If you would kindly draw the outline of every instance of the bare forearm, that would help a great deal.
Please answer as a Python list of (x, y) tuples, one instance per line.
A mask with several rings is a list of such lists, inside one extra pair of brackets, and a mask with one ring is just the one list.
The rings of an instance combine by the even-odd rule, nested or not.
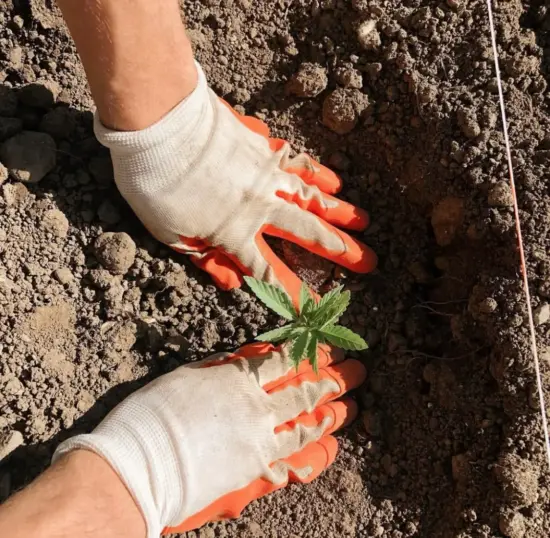
[(129, 493), (117, 475), (103, 459), (93, 453), (85, 451), (76, 451), (63, 458), (42, 475), (30, 486), (17, 494), (0, 507), (0, 536), (14, 538), (68, 538), (76, 535), (88, 538), (144, 538), (146, 534), (146, 526), (140, 512)]
[(180, 16), (177, 0), (152, 1), (148, 0), (57, 0), (79, 51), (102, 122), (109, 127), (121, 130), (136, 130), (144, 128), (157, 121), (192, 91), (196, 84), (197, 77), (190, 43)]

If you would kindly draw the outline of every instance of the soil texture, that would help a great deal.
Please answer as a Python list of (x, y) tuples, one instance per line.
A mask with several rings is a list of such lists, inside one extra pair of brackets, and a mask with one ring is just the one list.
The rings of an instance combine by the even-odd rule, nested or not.
[[(369, 351), (357, 355), (369, 369), (369, 379), (356, 395), (362, 407), (361, 419), (339, 436), (341, 448), (336, 464), (311, 486), (292, 486), (250, 506), (238, 520), (214, 524), (186, 534), (187, 538), (352, 538), (541, 538), (550, 529), (550, 476), (546, 462), (520, 266), (485, 0), (205, 0), (184, 0), (182, 6), (197, 55), (214, 90), (238, 109), (266, 121), (275, 136), (288, 139), (295, 151), (307, 151), (338, 172), (345, 181), (342, 197), (369, 210), (372, 225), (360, 238), (376, 250), (381, 262), (375, 274), (355, 277), (283, 245), (281, 254), (319, 289), (334, 278), (352, 289), (353, 302), (343, 322), (370, 342)], [(51, 0), (6, 0), (0, 7), (0, 454), (0, 501), (35, 477), (46, 466), (59, 440), (94, 427), (117, 402), (153, 377), (215, 351), (233, 349), (278, 323), (245, 289), (221, 293), (188, 260), (154, 241), (118, 195), (108, 153), (92, 136), (92, 102), (75, 48)], [(550, 3), (546, 0), (505, 0), (494, 5), (505, 99), (543, 379), (550, 402), (550, 113)]]

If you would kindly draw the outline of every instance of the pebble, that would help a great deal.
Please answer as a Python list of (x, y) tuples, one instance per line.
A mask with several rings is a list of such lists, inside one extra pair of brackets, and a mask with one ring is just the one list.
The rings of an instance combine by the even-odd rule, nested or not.
[(480, 135), (481, 131), (475, 111), (468, 109), (463, 108), (459, 108), (457, 112), (457, 118), (458, 124), (462, 131), (465, 136), (470, 139), (475, 138)]
[(24, 443), (23, 435), (17, 430), (13, 430), (5, 434), (0, 436), (0, 462), (14, 451), (20, 446)]
[(19, 181), (31, 183), (36, 183), (42, 180), (56, 165), (56, 144), (52, 137), (48, 134), (30, 131), (24, 131), (9, 139), (0, 146), (0, 161), (8, 168), (10, 175)]
[(8, 169), (1, 163), (0, 164), (0, 185), (2, 184), (8, 179), (9, 175)]
[(20, 102), (31, 107), (47, 109), (52, 107), (57, 99), (61, 91), (61, 88), (57, 82), (50, 80), (39, 80), (23, 87), (19, 92), (18, 97)]
[(11, 89), (4, 86), (0, 86), (0, 116), (4, 116), (8, 117), (13, 116), (16, 114), (18, 103), (17, 98), (15, 92)]
[(381, 43), (380, 35), (376, 27), (376, 21), (371, 19), (362, 23), (358, 26), (357, 33), (357, 38), (359, 43), (362, 48), (368, 51), (372, 51), (376, 50), (380, 47)]
[(103, 234), (96, 240), (95, 247), (95, 253), (100, 263), (107, 269), (113, 273), (118, 274), (125, 274), (135, 261), (136, 251), (136, 245), (129, 235), (123, 232), (118, 233), (108, 232)]
[(19, 118), (10, 118), (0, 117), (0, 141), (3, 141), (15, 135), (21, 131), (23, 127), (23, 121)]
[(104, 200), (98, 209), (98, 216), (101, 221), (105, 223), (110, 225), (114, 225), (121, 221), (121, 217), (120, 213), (110, 200)]
[(53, 275), (55, 279), (59, 282), (64, 285), (68, 284), (74, 280), (74, 276), (72, 272), (69, 268), (65, 267), (63, 268), (59, 268), (54, 271)]
[(488, 202), (489, 206), (494, 207), (508, 207), (513, 205), (513, 196), (509, 184), (505, 181), (499, 181), (489, 190), (488, 197)]
[(60, 238), (64, 238), (67, 236), (69, 228), (69, 223), (66, 217), (60, 210), (56, 209), (51, 209), (46, 212), (42, 221), (42, 225), (47, 231)]
[(26, 200), (29, 195), (29, 192), (25, 185), (21, 183), (17, 183), (13, 184), (6, 184), (2, 186), (3, 196), (5, 202), (7, 206), (19, 206)]
[(328, 78), (326, 69), (318, 64), (306, 62), (301, 64), (298, 70), (289, 81), (286, 88), (289, 93), (301, 97), (311, 98), (315, 97), (325, 90), (328, 84)]
[(534, 317), (534, 321), (537, 326), (547, 323), (550, 318), (550, 306), (547, 302), (539, 306), (535, 309), (533, 313)]
[(509, 538), (523, 538), (526, 532), (524, 516), (518, 512), (506, 514), (501, 514), (499, 518), (499, 528), (503, 535)]
[(40, 123), (40, 130), (58, 139), (68, 139), (74, 130), (76, 125), (74, 118), (68, 108), (62, 107), (58, 107), (45, 114)]

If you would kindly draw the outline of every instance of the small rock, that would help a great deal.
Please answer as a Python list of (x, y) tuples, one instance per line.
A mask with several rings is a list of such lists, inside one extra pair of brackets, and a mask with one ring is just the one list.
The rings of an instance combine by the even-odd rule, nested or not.
[(454, 197), (447, 197), (437, 204), (432, 213), (431, 222), (436, 239), (437, 244), (441, 246), (447, 246), (451, 244), (463, 223), (464, 217), (464, 203), (462, 199)]
[(513, 198), (510, 186), (506, 181), (499, 181), (491, 188), (488, 194), (488, 202), (489, 206), (494, 207), (508, 207), (513, 205)]
[(0, 185), (1, 185), (8, 179), (9, 175), (8, 169), (1, 163), (0, 164)]
[(362, 416), (365, 429), (367, 433), (375, 437), (380, 435), (382, 431), (382, 425), (380, 415), (371, 409), (363, 412)]
[(95, 404), (95, 399), (93, 395), (87, 391), (82, 391), (76, 405), (77, 409), (82, 413), (87, 411)]
[(462, 131), (465, 136), (469, 138), (475, 138), (480, 135), (481, 131), (480, 125), (479, 125), (476, 113), (474, 110), (469, 109), (459, 108), (457, 112), (457, 118), (458, 124)]
[(357, 31), (357, 38), (360, 45), (364, 50), (370, 51), (374, 51), (380, 48), (381, 42), (380, 35), (376, 27), (376, 21), (371, 19), (363, 22), (358, 26)]
[(73, 132), (76, 126), (75, 120), (69, 109), (64, 107), (58, 107), (46, 113), (43, 117), (40, 124), (40, 130), (58, 139), (68, 139)]
[(356, 127), (361, 115), (369, 105), (369, 101), (368, 96), (357, 90), (338, 88), (327, 96), (323, 104), (322, 119), (324, 124), (329, 128), (338, 134), (342, 135), (348, 133)]
[(361, 89), (363, 85), (363, 80), (361, 72), (356, 69), (350, 68), (340, 68), (336, 70), (335, 77), (338, 83), (342, 86), (346, 88)]
[(483, 314), (488, 314), (492, 313), (497, 310), (498, 305), (497, 301), (495, 299), (491, 297), (487, 297), (478, 303), (478, 311)]
[(547, 323), (550, 318), (550, 306), (548, 303), (544, 303), (536, 308), (533, 313), (535, 325), (539, 326)]
[(14, 451), (23, 444), (24, 440), (23, 436), (20, 432), (16, 430), (12, 430), (3, 435), (0, 435), (0, 462)]
[(23, 128), (23, 121), (19, 118), (12, 118), (0, 117), (0, 143), (7, 139), (19, 133)]
[(62, 284), (66, 285), (70, 283), (74, 280), (74, 276), (72, 272), (69, 268), (65, 267), (63, 268), (59, 268), (54, 271), (53, 275), (56, 280)]
[(47, 210), (42, 221), (42, 226), (50, 233), (51, 233), (57, 237), (62, 238), (66, 238), (69, 228), (69, 223), (66, 217), (60, 210), (57, 209)]
[(311, 98), (317, 96), (327, 87), (328, 79), (326, 69), (317, 64), (307, 62), (300, 65), (298, 70), (288, 82), (286, 88), (289, 93), (301, 97)]
[(369, 13), (369, 4), (372, 3), (371, 0), (352, 0), (352, 6), (354, 10), (358, 11), (360, 15), (365, 15)]
[(136, 245), (129, 235), (123, 232), (118, 233), (108, 232), (103, 234), (96, 240), (95, 247), (96, 256), (102, 265), (110, 271), (116, 274), (125, 274), (134, 262), (136, 254)]
[(24, 391), (24, 387), (20, 380), (15, 377), (11, 377), (4, 386), (5, 394), (13, 396), (20, 395)]
[(109, 157), (95, 157), (90, 160), (89, 167), (89, 171), (94, 180), (102, 184), (106, 184), (110, 183), (113, 179), (113, 171), (112, 162)]
[(337, 151), (331, 154), (328, 159), (328, 165), (333, 168), (337, 170), (346, 171), (350, 169), (351, 165), (351, 161), (349, 157), (345, 153)]
[(503, 535), (509, 538), (524, 538), (526, 530), (524, 516), (519, 512), (512, 512), (514, 513), (501, 514), (499, 518), (499, 528)]
[(112, 275), (107, 270), (103, 269), (94, 269), (90, 271), (88, 276), (93, 286), (101, 290), (106, 290), (110, 288), (118, 279)]
[(57, 99), (61, 91), (61, 88), (57, 82), (50, 80), (39, 80), (25, 86), (20, 90), (18, 95), (20, 102), (28, 106), (33, 107), (46, 109), (52, 107)]
[(15, 184), (7, 184), (2, 186), (4, 200), (7, 206), (20, 206), (26, 199), (29, 195), (29, 192), (25, 185), (21, 183), (17, 183)]
[(29, 131), (24, 131), (9, 139), (0, 146), (0, 159), (8, 169), (10, 173), (16, 180), (31, 183), (37, 183), (56, 166), (56, 144), (52, 137), (48, 134)]
[(451, 460), (451, 466), (453, 479), (458, 483), (463, 483), (467, 482), (471, 474), (471, 468), (467, 454), (459, 454), (453, 456)]
[(4, 116), (8, 117), (13, 116), (16, 114), (18, 104), (17, 97), (14, 91), (10, 88), (4, 86), (0, 86), (0, 116)]
[(121, 216), (118, 210), (112, 203), (110, 200), (104, 200), (98, 209), (98, 216), (101, 221), (109, 225), (114, 225), (121, 221)]
[(495, 473), (497, 480), (501, 483), (506, 501), (515, 505), (519, 508), (531, 506), (537, 502), (539, 495), (539, 488), (538, 483), (540, 471), (536, 465), (530, 461), (512, 453), (505, 453), (499, 458), (498, 463), (494, 468)]
[(8, 60), (12, 69), (19, 70), (23, 65), (23, 49), (20, 47), (15, 47), (9, 51), (8, 56)]

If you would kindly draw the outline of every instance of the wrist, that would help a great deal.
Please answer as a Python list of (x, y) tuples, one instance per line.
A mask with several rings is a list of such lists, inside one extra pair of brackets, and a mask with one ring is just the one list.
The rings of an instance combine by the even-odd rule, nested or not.
[(109, 419), (100, 424), (91, 434), (81, 435), (69, 439), (59, 446), (53, 458), (55, 462), (62, 461), (64, 457), (80, 453), (92, 453), (108, 466), (138, 509), (146, 530), (145, 537), (154, 538), (159, 536), (164, 527), (178, 524), (182, 518), (180, 514), (184, 505), (182, 469), (178, 462), (180, 458), (174, 451), (174, 436), (153, 413), (149, 412), (146, 405), (141, 405), (132, 398), (128, 398), (109, 415)]
[(85, 536), (101, 536), (105, 538), (145, 538), (145, 524), (140, 512), (132, 497), (120, 479), (107, 462), (97, 455), (83, 450), (77, 450), (61, 458), (30, 486), (7, 501), (0, 509), (0, 536), (10, 536), (10, 538), (23, 538), (29, 536), (55, 536), (61, 538), (73, 536), (75, 531)]

